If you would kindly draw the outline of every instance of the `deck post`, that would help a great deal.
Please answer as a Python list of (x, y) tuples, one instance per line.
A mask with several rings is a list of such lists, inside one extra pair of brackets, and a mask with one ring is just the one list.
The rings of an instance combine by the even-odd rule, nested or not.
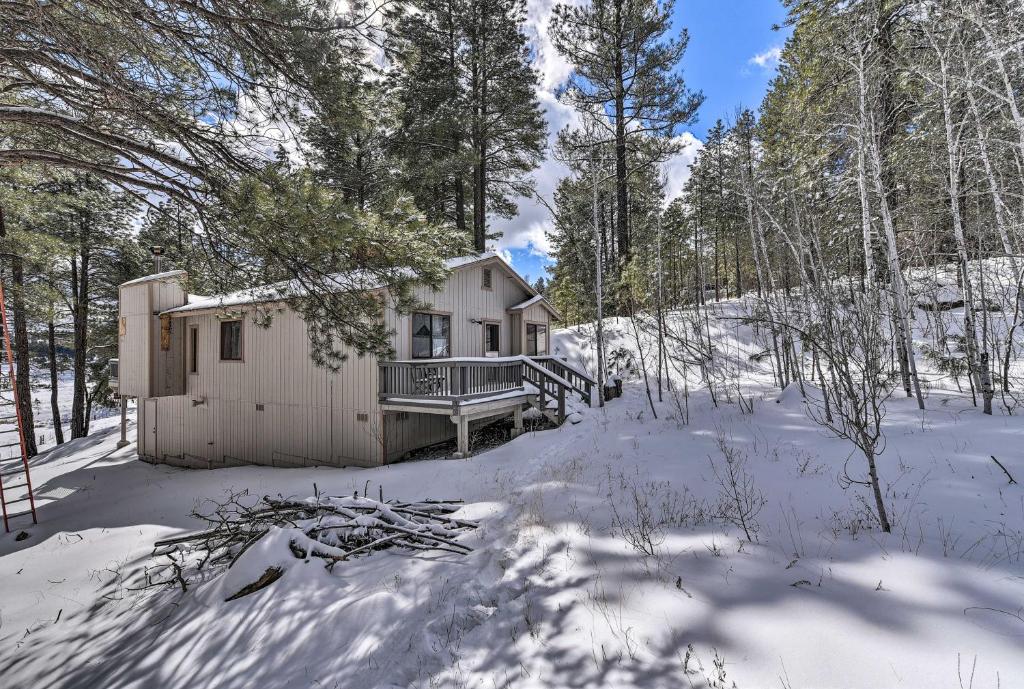
[(565, 399), (566, 389), (563, 385), (558, 385), (557, 408), (557, 416), (559, 424), (563, 423), (565, 421), (566, 413)]
[(459, 415), (456, 422), (457, 428), (457, 452), (452, 456), (456, 458), (465, 458), (469, 456), (469, 445), (468, 418), (464, 415)]
[(523, 421), (523, 411), (522, 406), (517, 406), (514, 411), (514, 427), (510, 436), (513, 438), (517, 437), (522, 434), (524, 430)]
[(129, 443), (127, 439), (127, 397), (121, 395), (120, 402), (120, 439), (116, 445), (117, 448), (122, 448), (128, 445)]

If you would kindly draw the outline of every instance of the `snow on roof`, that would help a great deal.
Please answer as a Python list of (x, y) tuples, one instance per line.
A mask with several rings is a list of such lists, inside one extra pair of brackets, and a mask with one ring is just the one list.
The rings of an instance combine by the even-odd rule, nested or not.
[(121, 287), (131, 286), (151, 281), (157, 281), (186, 276), (186, 272), (183, 270), (172, 270), (159, 273), (147, 275), (121, 284)]
[(528, 308), (533, 305), (545, 300), (544, 295), (538, 294), (521, 303), (514, 306), (508, 308), (509, 311), (522, 310)]
[[(179, 314), (214, 309), (245, 306), (278, 301), (306, 294), (306, 289), (297, 279), (256, 287), (248, 288), (222, 295), (194, 298), (190, 295), (188, 304), (166, 310), (162, 314)], [(349, 271), (328, 276), (325, 281), (334, 282), (339, 290), (361, 289), (366, 290), (378, 289), (384, 286), (377, 274), (370, 271)], [(491, 259), (499, 259), (513, 274), (518, 275), (498, 254), (491, 252), (456, 257), (445, 261), (446, 269), (455, 270), (468, 265)], [(405, 276), (411, 277), (412, 273), (410, 269), (400, 268), (395, 270), (395, 277)]]
[(560, 319), (561, 317), (560, 313), (554, 307), (542, 294), (536, 294), (536, 295), (521, 303), (506, 309), (509, 311), (519, 311), (524, 310), (536, 304), (540, 304), (543, 306), (557, 318)]

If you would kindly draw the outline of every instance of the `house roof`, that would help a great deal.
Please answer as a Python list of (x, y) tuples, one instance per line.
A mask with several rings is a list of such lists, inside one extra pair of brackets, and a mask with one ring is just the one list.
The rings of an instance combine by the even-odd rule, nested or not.
[(121, 284), (120, 287), (124, 287), (138, 285), (146, 282), (167, 280), (182, 277), (186, 277), (186, 272), (183, 270), (172, 270), (159, 273), (152, 274), (141, 277)]
[(516, 311), (523, 311), (536, 304), (538, 304), (542, 306), (557, 318), (561, 318), (560, 314), (548, 300), (541, 294), (535, 294), (533, 297), (519, 304), (508, 308), (507, 311), (511, 312)]
[[(189, 295), (189, 303), (164, 311), (161, 315), (188, 315), (196, 312), (271, 303), (302, 295), (306, 290), (298, 281), (292, 280), (257, 287), (249, 288), (226, 294), (197, 298), (193, 295)], [(448, 269), (454, 271), (485, 262), (500, 263), (521, 288), (531, 295), (537, 295), (536, 291), (498, 254), (491, 251), (448, 259), (445, 263)], [(378, 275), (368, 271), (352, 271), (328, 276), (327, 282), (336, 282), (338, 289), (361, 289), (368, 290), (379, 289), (384, 286)], [(411, 276), (411, 271), (399, 268), (395, 270)], [(184, 271), (174, 271), (183, 275)], [(158, 276), (148, 276), (149, 280)]]

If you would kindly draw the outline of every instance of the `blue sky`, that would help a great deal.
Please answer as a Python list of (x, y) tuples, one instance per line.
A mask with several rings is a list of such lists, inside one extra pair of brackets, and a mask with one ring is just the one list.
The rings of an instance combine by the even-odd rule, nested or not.
[(689, 28), (690, 43), (682, 62), (683, 73), (690, 87), (702, 90), (707, 98), (698, 115), (700, 121), (690, 129), (702, 141), (707, 129), (711, 127), (717, 118), (733, 119), (737, 106), (758, 108), (774, 73), (777, 57), (772, 51), (782, 47), (789, 30), (786, 26), (779, 32), (772, 31), (772, 24), (782, 24), (786, 13), (778, 0), (683, 0), (675, 7), (675, 25)]
[[(732, 120), (738, 106), (758, 108), (775, 70), (778, 50), (784, 42), (789, 30), (772, 31), (773, 24), (781, 24), (786, 16), (779, 0), (677, 0), (674, 15), (674, 27), (688, 27), (691, 41), (682, 62), (683, 73), (689, 88), (703, 91), (706, 99), (686, 139), (688, 146), (681, 155), (666, 166), (669, 177), (669, 195), (675, 194), (685, 181), (688, 167), (706, 134), (717, 118)], [(546, 272), (547, 259), (544, 232), (550, 225), (550, 219), (544, 206), (528, 198), (519, 202), (520, 215), (509, 221), (497, 220), (492, 225), (505, 233), (496, 246), (513, 264), (517, 270), (533, 279)], [(551, 138), (562, 127), (573, 121), (573, 113), (554, 98), (554, 89), (568, 77), (570, 68), (552, 48), (546, 34), (553, 0), (528, 0), (528, 30), (534, 41), (542, 83), (539, 95), (547, 116)], [(550, 159), (535, 173), (538, 193), (550, 200), (557, 181), (568, 172)]]

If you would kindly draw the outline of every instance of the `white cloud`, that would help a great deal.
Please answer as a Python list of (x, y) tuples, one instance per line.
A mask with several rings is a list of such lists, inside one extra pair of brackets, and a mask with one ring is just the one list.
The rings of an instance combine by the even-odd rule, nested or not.
[(766, 71), (774, 71), (777, 67), (781, 57), (782, 49), (780, 45), (775, 45), (762, 52), (755, 55), (748, 60), (748, 64), (757, 66)]
[(499, 249), (495, 252), (507, 263), (513, 266), (513, 257), (511, 251), (507, 249)]
[(690, 166), (695, 162), (698, 153), (704, 147), (703, 142), (689, 132), (685, 132), (676, 138), (683, 146), (682, 150), (672, 158), (667, 161), (663, 166), (667, 181), (665, 193), (667, 203), (680, 195), (691, 174)]
[[(526, 29), (535, 53), (535, 65), (541, 78), (537, 95), (549, 126), (548, 156), (534, 173), (536, 193), (551, 203), (559, 180), (569, 174), (569, 169), (550, 156), (558, 131), (568, 125), (580, 125), (579, 115), (569, 106), (559, 102), (555, 94), (556, 90), (565, 84), (573, 68), (555, 49), (548, 35), (553, 7), (557, 0), (528, 0)], [(519, 214), (511, 220), (493, 219), (492, 227), (504, 233), (494, 246), (497, 251), (523, 249), (546, 260), (552, 248), (545, 233), (554, 227), (548, 208), (535, 198), (526, 197), (518, 200)], [(679, 136), (685, 147), (681, 153), (666, 162), (664, 169), (668, 179), (666, 192), (668, 201), (678, 195), (689, 177), (689, 167), (703, 144), (688, 131)]]

